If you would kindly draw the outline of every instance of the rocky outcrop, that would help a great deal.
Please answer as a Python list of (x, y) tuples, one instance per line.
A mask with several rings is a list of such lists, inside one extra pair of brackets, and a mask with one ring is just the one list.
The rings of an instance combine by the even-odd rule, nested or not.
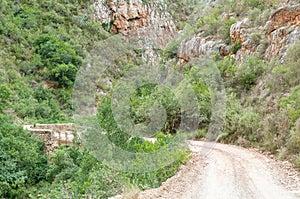
[(258, 56), (269, 60), (273, 58), (279, 58), (280, 62), (284, 62), (287, 50), (290, 44), (293, 44), (296, 40), (300, 40), (300, 4), (295, 5), (281, 7), (272, 14), (264, 26), (255, 26), (249, 19), (245, 18), (237, 22), (231, 26), (230, 31), (231, 47), (238, 44), (241, 46), (236, 52), (231, 52), (230, 47), (226, 45), (216, 36), (203, 37), (201, 33), (189, 39), (182, 42), (179, 46), (179, 53), (178, 57), (183, 60), (188, 61), (192, 57), (198, 57), (202, 55), (211, 55), (218, 52), (222, 57), (231, 54), (238, 61), (242, 61), (248, 57), (253, 56)]
[(236, 23), (231, 26), (230, 32), (231, 38), (231, 42), (233, 45), (239, 40), (241, 44), (241, 49), (236, 53), (235, 58), (239, 61), (243, 60), (246, 57), (255, 55), (263, 57), (267, 59), (279, 58), (282, 63), (285, 59), (286, 52), (290, 44), (292, 44), (298, 39), (300, 39), (300, 32), (299, 28), (300, 20), (300, 4), (296, 4), (298, 5), (288, 6), (280, 8), (273, 13), (264, 27), (252, 27), (248, 19), (245, 19)]
[(290, 6), (280, 8), (272, 14), (269, 21), (267, 22), (266, 29), (267, 33), (270, 33), (282, 27), (290, 26), (295, 25), (299, 25), (300, 23), (300, 4), (296, 5)]
[(265, 27), (265, 31), (269, 44), (268, 48), (266, 49), (265, 56), (267, 58), (272, 58), (277, 57), (283, 62), (285, 58), (286, 52), (289, 45), (294, 43), (295, 41), (300, 39), (300, 32), (299, 28), (300, 20), (300, 4), (296, 4), (298, 5), (289, 6), (281, 8), (274, 12), (274, 14), (270, 18)]
[(189, 61), (190, 59), (194, 57), (198, 57), (202, 55), (208, 55), (206, 56), (212, 55), (215, 53), (219, 53), (220, 55), (225, 56), (229, 54), (230, 52), (230, 48), (221, 40), (214, 37), (203, 37), (202, 34), (197, 34), (199, 35), (194, 36), (190, 39), (183, 41), (180, 45), (178, 51), (178, 57), (183, 60), (185, 61)]
[(131, 30), (135, 30), (142, 27), (148, 26), (150, 23), (149, 17), (149, 12), (146, 6), (140, 1), (130, 1), (122, 0), (120, 1), (116, 0), (108, 1), (106, 5), (102, 1), (98, 1), (95, 6), (96, 8), (96, 18), (102, 23), (109, 25), (113, 33), (117, 34), (118, 33), (123, 33)]
[(237, 51), (234, 55), (237, 61), (241, 61), (249, 56), (260, 56), (260, 54), (263, 50), (265, 43), (262, 42), (263, 35), (262, 31), (263, 32), (262, 28), (253, 28), (248, 18), (243, 19), (243, 20), (236, 23), (231, 26), (230, 31), (231, 43), (232, 45), (236, 45), (239, 43), (241, 46), (240, 50)]
[(145, 50), (144, 56), (154, 62), (158, 55), (154, 52), (158, 49), (163, 49), (174, 37), (176, 33), (176, 27), (171, 16), (167, 11), (163, 1), (157, 0), (153, 1), (131, 0), (108, 0), (106, 4), (101, 0), (96, 0), (94, 6), (96, 10), (95, 19), (105, 25), (106, 24), (110, 28), (113, 33), (122, 35), (125, 40), (133, 42), (140, 48)]

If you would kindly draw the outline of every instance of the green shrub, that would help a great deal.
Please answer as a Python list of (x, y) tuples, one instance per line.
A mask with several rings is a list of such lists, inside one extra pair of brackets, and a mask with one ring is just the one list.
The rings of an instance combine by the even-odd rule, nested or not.
[(268, 20), (271, 14), (271, 11), (268, 9), (267, 9), (262, 12), (262, 10), (260, 8), (256, 7), (252, 9), (250, 9), (248, 10), (247, 15), (250, 21), (251, 21), (254, 26), (261, 26), (265, 25), (265, 24)]
[(24, 130), (20, 127), (13, 125), (11, 120), (5, 116), (0, 115), (0, 175), (0, 197), (5, 198), (28, 197), (26, 192), (26, 188), (35, 184), (45, 179), (45, 172), (47, 168), (47, 160), (44, 154), (44, 146), (42, 142), (38, 140), (28, 132)]
[(266, 4), (265, 0), (245, 0), (242, 2), (242, 6), (244, 9), (255, 8), (259, 8), (260, 10), (264, 10), (266, 6)]
[(251, 107), (247, 109), (242, 111), (242, 113), (240, 116), (238, 123), (238, 133), (251, 142), (256, 142), (257, 140), (257, 132), (259, 125), (260, 117), (257, 111)]
[(299, 120), (300, 116), (300, 86), (297, 86), (291, 89), (291, 95), (288, 97), (283, 97), (279, 99), (279, 107), (285, 108), (287, 111), (289, 118), (291, 122), (291, 123), (295, 123), (298, 118)]
[(48, 72), (44, 75), (50, 75), (51, 79), (57, 81), (59, 86), (69, 87), (73, 84), (78, 69), (81, 64), (81, 57), (77, 55), (76, 51), (72, 47), (70, 44), (57, 40), (53, 35), (47, 34), (43, 34), (45, 35), (41, 35), (35, 40), (34, 45), (37, 54), (41, 56), (41, 61), (42, 59), (43, 66), (38, 66), (41, 68), (46, 67)]
[(292, 154), (300, 154), (300, 125), (297, 125), (299, 126), (293, 128), (291, 131), (291, 136), (288, 142), (287, 149), (288, 147), (288, 151)]
[(198, 28), (200, 28), (204, 31), (204, 35), (206, 36), (211, 35), (215, 35), (218, 31), (219, 28), (222, 24), (222, 20), (221, 22), (220, 16), (222, 12), (222, 7), (220, 6), (216, 6), (216, 7), (206, 10), (206, 13), (198, 19), (197, 24), (196, 24)]
[(237, 78), (243, 87), (247, 89), (250, 89), (253, 84), (257, 81), (258, 77), (262, 75), (266, 69), (266, 65), (263, 61), (258, 58), (254, 57), (250, 57), (250, 58), (246, 60), (238, 67), (237, 72), (236, 74)]
[(232, 92), (233, 93), (228, 94), (227, 97), (227, 102), (226, 117), (224, 130), (222, 134), (221, 133), (217, 139), (218, 141), (222, 141), (234, 143), (238, 140), (238, 133), (237, 135), (238, 123), (239, 119), (242, 112), (242, 107), (240, 102), (237, 98), (236, 94)]
[(223, 41), (227, 44), (230, 44), (231, 39), (230, 36), (230, 29), (232, 25), (236, 23), (236, 19), (232, 18), (229, 19), (223, 22), (221, 27), (219, 28), (218, 33)]
[(168, 58), (176, 58), (178, 53), (178, 48), (181, 42), (181, 40), (176, 40), (176, 39), (167, 44), (167, 46), (166, 46), (164, 51), (163, 52), (163, 57)]
[(207, 130), (205, 129), (201, 129), (197, 131), (195, 138), (198, 139), (205, 138), (206, 134), (207, 134)]
[(9, 102), (9, 100), (11, 93), (12, 92), (7, 84), (0, 84), (0, 114), (6, 107), (7, 109), (7, 106)]
[(238, 39), (231, 47), (231, 51), (234, 55), (235, 54), (242, 48), (242, 45), (240, 41)]
[(280, 91), (282, 92), (287, 90), (292, 87), (294, 87), (300, 84), (300, 80), (299, 77), (300, 73), (299, 64), (300, 50), (299, 45), (300, 41), (296, 41), (295, 44), (291, 45), (287, 50), (286, 59), (284, 63), (278, 63), (274, 66), (272, 71), (271, 76), (269, 79), (269, 86), (274, 92), (276, 91)]
[(90, 196), (94, 196), (102, 198), (107, 198), (116, 195), (121, 192), (125, 179), (121, 173), (112, 169), (95, 159), (88, 151), (83, 148), (72, 146), (70, 147), (62, 146), (52, 154), (50, 158), (49, 168), (47, 172), (47, 176), (48, 182), (39, 184), (41, 187), (37, 190), (32, 190), (33, 197), (50, 198), (60, 198), (64, 197), (79, 198), (85, 198)]
[(216, 62), (217, 66), (220, 71), (223, 78), (229, 77), (231, 79), (235, 76), (237, 69), (237, 67), (235, 59), (230, 56), (225, 56), (223, 60)]
[(291, 63), (299, 61), (300, 57), (300, 49), (299, 44), (300, 46), (300, 41), (298, 40), (296, 40), (293, 44), (289, 46), (287, 52), (286, 57), (286, 61)]
[(258, 137), (260, 149), (274, 153), (274, 154), (285, 147), (287, 142), (288, 142), (290, 129), (290, 123), (286, 112), (287, 111), (274, 109), (271, 112), (270, 110), (266, 104), (262, 104), (260, 110), (261, 108), (261, 121), (259, 122), (259, 126)]

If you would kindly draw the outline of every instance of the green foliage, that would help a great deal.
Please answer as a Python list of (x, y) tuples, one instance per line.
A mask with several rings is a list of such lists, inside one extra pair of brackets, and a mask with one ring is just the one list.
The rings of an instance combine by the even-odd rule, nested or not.
[(202, 29), (204, 31), (204, 35), (206, 36), (210, 35), (214, 35), (217, 33), (219, 28), (222, 27), (221, 15), (222, 11), (222, 7), (221, 6), (217, 6), (214, 8), (212, 8), (206, 11), (207, 12), (206, 15), (200, 16), (199, 20), (197, 22), (197, 27)]
[(220, 141), (225, 140), (230, 142), (234, 142), (237, 140), (238, 136), (237, 134), (238, 122), (240, 115), (242, 112), (242, 108), (241, 104), (234, 93), (229, 93), (231, 94), (227, 96), (227, 105), (226, 118), (225, 129), (223, 133), (219, 135), (220, 136), (216, 139)]
[(176, 39), (174, 40), (167, 44), (167, 45), (163, 53), (163, 57), (168, 58), (176, 58), (178, 53), (178, 48), (181, 42), (181, 40), (176, 40)]
[(42, 61), (42, 65), (37, 68), (41, 70), (46, 69), (44, 76), (50, 76), (50, 80), (57, 81), (58, 85), (68, 87), (72, 86), (75, 80), (76, 74), (78, 69), (81, 64), (81, 59), (71, 45), (65, 42), (59, 41), (53, 36), (49, 34), (45, 34), (39, 36), (35, 41), (33, 45), (36, 49), (36, 53), (40, 56)]
[(198, 139), (205, 138), (206, 134), (207, 134), (207, 130), (205, 129), (201, 129), (197, 131), (195, 138)]
[[(169, 134), (165, 134), (161, 132), (152, 132), (156, 135), (157, 141), (153, 143), (145, 140), (139, 137), (134, 137), (118, 128), (118, 126), (114, 118), (111, 107), (111, 101), (110, 97), (104, 97), (102, 100), (98, 109), (98, 115), (100, 127), (105, 130), (107, 135), (111, 142), (124, 150), (136, 153), (150, 153), (158, 150), (164, 147), (172, 141), (175, 138)], [(167, 109), (167, 113), (171, 112), (175, 106), (170, 103), (172, 101), (169, 92), (165, 93), (159, 93), (155, 84), (146, 84), (145, 86), (138, 88), (131, 98), (132, 106), (131, 112), (133, 120), (137, 123), (144, 122), (147, 120), (147, 114), (145, 114), (150, 104), (157, 100)], [(186, 149), (178, 149), (174, 154), (170, 153), (169, 156), (179, 157), (174, 162), (167, 166), (154, 171), (150, 171), (145, 173), (124, 173), (125, 178), (129, 180), (130, 182), (135, 184), (142, 189), (157, 187), (163, 182), (177, 171), (181, 163), (184, 163), (187, 159), (187, 153)], [(145, 164), (137, 159), (137, 164), (141, 165)], [(168, 132), (166, 128), (165, 133)]]
[[(50, 158), (49, 168), (47, 172), (47, 182), (40, 184), (38, 189), (32, 189), (31, 192), (33, 197), (38, 196), (42, 198), (58, 198), (68, 196), (75, 198), (85, 198), (89, 196), (93, 196), (103, 198), (107, 198), (115, 195), (121, 192), (125, 184), (129, 182), (136, 185), (142, 189), (157, 187), (169, 177), (175, 174), (181, 164), (187, 161), (187, 151), (178, 151), (181, 155), (179, 159), (167, 167), (158, 169), (159, 170), (143, 173), (132, 173), (122, 172), (114, 170), (107, 165), (96, 160), (88, 151), (83, 148), (73, 147), (64, 147), (62, 146), (53, 153)], [(144, 141), (139, 143), (130, 143), (135, 145), (139, 152), (152, 152), (163, 146), (164, 146), (172, 140), (172, 136), (159, 133), (157, 136), (157, 142), (153, 143), (148, 141)]]
[[(125, 184), (132, 183), (142, 189), (157, 187), (176, 172), (182, 163), (188, 160), (188, 150), (180, 148), (165, 155), (177, 158), (174, 162), (162, 168), (144, 173), (130, 173), (115, 171), (103, 162), (96, 160), (85, 147), (72, 146), (68, 147), (62, 146), (49, 156), (49, 163), (43, 152), (43, 144), (28, 132), (14, 125), (12, 120), (3, 115), (3, 112), (12, 110), (17, 118), (27, 122), (45, 122), (50, 123), (70, 120), (72, 113), (71, 93), (76, 74), (87, 52), (93, 48), (93, 44), (105, 39), (108, 35), (104, 30), (110, 31), (113, 20), (108, 24), (101, 24), (93, 20), (89, 8), (91, 1), (67, 1), (63, 0), (49, 1), (22, 0), (18, 1), (0, 0), (0, 198), (107, 198), (121, 192)], [(216, 63), (227, 86), (232, 87), (228, 93), (226, 121), (223, 133), (218, 137), (219, 141), (234, 143), (246, 146), (256, 146), (274, 153), (286, 149), (286, 153), (294, 160), (296, 165), (300, 165), (299, 148), (300, 144), (299, 129), (300, 108), (299, 65), (300, 46), (298, 41), (288, 49), (285, 63), (273, 65), (256, 58), (250, 58), (239, 65), (229, 55)], [(124, 150), (140, 154), (155, 152), (172, 142), (181, 119), (181, 111), (174, 93), (166, 88), (160, 88), (154, 84), (147, 84), (137, 89), (130, 99), (130, 116), (136, 125), (148, 125), (155, 114), (149, 110), (157, 102), (166, 110), (166, 121), (162, 129), (151, 132), (157, 138), (157, 142), (153, 143), (132, 135), (119, 128), (113, 116), (110, 94), (100, 99), (98, 110), (99, 124), (106, 132), (111, 142)], [(217, 1), (216, 5), (205, 9), (201, 2), (194, 0), (186, 2), (167, 1), (170, 12), (175, 17), (177, 28), (182, 29), (186, 23), (194, 24), (193, 20), (197, 20), (197, 27), (189, 28), (193, 31), (197, 28), (206, 36), (217, 36), (226, 43), (230, 43), (230, 27), (242, 16), (249, 15), (250, 21), (255, 25), (263, 25), (270, 14), (266, 8), (274, 5), (274, 1), (244, 0), (241, 4), (235, 0)], [(198, 101), (201, 122), (197, 134), (197, 138), (205, 137), (211, 115), (211, 91), (196, 67), (185, 66), (185, 77), (189, 79)], [(262, 100), (266, 96), (256, 96), (255, 85), (258, 79), (263, 76), (268, 67), (271, 74), (264, 76), (270, 83), (271, 95), (267, 92), (266, 97), (279, 96), (276, 91), (291, 93), (280, 98), (277, 109)], [(175, 40), (166, 46), (162, 58), (169, 59), (176, 58), (180, 40)], [(120, 71), (109, 71), (113, 80), (121, 77), (124, 71), (134, 64), (126, 59), (115, 60), (117, 64), (126, 66)], [(252, 33), (251, 38), (257, 45), (264, 39), (259, 33)], [(242, 46), (239, 40), (230, 49), (235, 55)], [(140, 56), (143, 52), (139, 48), (136, 52)], [(197, 17), (187, 18), (197, 12)], [(137, 160), (136, 165), (146, 164)], [(278, 89), (271, 89), (277, 85)], [(228, 14), (233, 12), (235, 16)]]
[(299, 124), (291, 130), (291, 136), (289, 140), (288, 139), (288, 143), (287, 147), (290, 153), (295, 154), (300, 154), (300, 126)]
[(237, 65), (235, 59), (230, 56), (225, 56), (223, 60), (219, 61), (216, 63), (221, 74), (223, 78), (224, 78), (228, 77), (232, 79), (235, 76), (237, 69), (238, 66)]
[(296, 40), (294, 44), (289, 47), (287, 51), (286, 58), (288, 62), (298, 62), (300, 57), (300, 46), (299, 48), (300, 41), (298, 40)]
[[(162, 87), (155, 85), (149, 84), (144, 86), (136, 90), (138, 91), (132, 95), (131, 100), (131, 115), (135, 123), (138, 124), (143, 123), (147, 125), (151, 120), (150, 116), (151, 117), (156, 117), (151, 112), (151, 107), (157, 103), (161, 105), (166, 112), (166, 121), (162, 130), (163, 131), (169, 133), (175, 133), (177, 128), (178, 128), (178, 124), (180, 120), (180, 109), (175, 94), (167, 88)], [(157, 116), (160, 117), (162, 116)]]
[(222, 25), (219, 30), (219, 34), (221, 38), (226, 44), (230, 44), (231, 40), (230, 35), (230, 29), (232, 25), (236, 23), (236, 19), (232, 18), (229, 19), (223, 22)]
[(251, 107), (243, 111), (242, 114), (240, 116), (238, 123), (238, 130), (240, 130), (236, 133), (239, 133), (244, 136), (243, 137), (251, 142), (256, 142), (257, 140), (256, 135), (257, 137), (257, 132), (256, 132), (258, 128), (260, 119), (259, 113)]
[(65, 197), (78, 198), (84, 198), (92, 196), (102, 198), (107, 198), (118, 194), (122, 189), (125, 179), (120, 172), (113, 170), (95, 159), (94, 157), (90, 155), (88, 151), (83, 148), (73, 147), (75, 146), (68, 147), (62, 146), (52, 154), (50, 158), (49, 168), (47, 172), (47, 182), (39, 184), (40, 188), (36, 190), (32, 190), (33, 197), (48, 198), (61, 198)]
[[(179, 30), (181, 30), (185, 28), (186, 24), (194, 24), (194, 17), (192, 16), (196, 16), (195, 18), (199, 16), (199, 13), (203, 11), (206, 5), (204, 2), (196, 0), (180, 1), (166, 0), (165, 2), (167, 6), (166, 5), (167, 10), (166, 11), (171, 14), (175, 22), (175, 24)], [(142, 0), (145, 1), (147, 0)]]
[(0, 197), (9, 198), (22, 197), (26, 197), (26, 187), (33, 185), (42, 180), (45, 179), (45, 172), (47, 168), (47, 160), (44, 154), (43, 149), (43, 143), (39, 141), (28, 132), (19, 127), (13, 125), (11, 120), (5, 116), (0, 115), (0, 163), (0, 185)]
[(231, 51), (234, 55), (235, 54), (242, 48), (242, 44), (241, 44), (240, 40), (237, 40), (231, 47)]
[(266, 3), (264, 0), (244, 0), (242, 4), (242, 7), (247, 8), (258, 8), (262, 10), (265, 9)]
[(10, 94), (11, 96), (11, 91), (9, 87), (7, 86), (9, 85), (4, 84), (0, 84), (0, 113), (4, 110), (9, 102)]
[(199, 68), (194, 66), (191, 69), (186, 71), (186, 77), (192, 85), (192, 87), (197, 98), (198, 102), (198, 106), (199, 110), (198, 111), (200, 115), (200, 121), (199, 128), (204, 128), (208, 127), (209, 121), (210, 123), (211, 111), (211, 94), (212, 94), (211, 90), (207, 85), (207, 81), (204, 80), (205, 77), (203, 76), (202, 72), (199, 71)]
[(256, 8), (249, 9), (247, 13), (247, 15), (249, 19), (254, 26), (262, 26), (266, 23), (269, 18), (271, 14), (271, 11), (268, 9), (267, 9), (262, 12), (263, 11), (259, 8), (255, 7)]
[(300, 80), (299, 77), (300, 73), (299, 64), (300, 50), (299, 45), (299, 41), (296, 41), (294, 45), (289, 46), (286, 56), (286, 61), (283, 63), (279, 63), (277, 62), (272, 68), (272, 69), (268, 83), (269, 88), (274, 92), (282, 91), (280, 92), (282, 92), (287, 90), (300, 84)]
[[(0, 53), (1, 83), (9, 83), (10, 95), (5, 108), (12, 109), (16, 112), (17, 116), (28, 121), (33, 121), (38, 120), (46, 122), (53, 122), (69, 120), (72, 110), (70, 99), (70, 95), (77, 71), (81, 65), (82, 61), (85, 57), (86, 51), (93, 48), (93, 44), (109, 36), (103, 29), (100, 24), (92, 19), (90, 5), (92, 1), (66, 1), (62, 0), (50, 1), (43, 0), (39, 1), (32, 0), (16, 2), (12, 1), (2, 0), (0, 3), (1, 10), (0, 15)], [(49, 89), (50, 93), (47, 99), (40, 100), (37, 96), (32, 98), (33, 94), (40, 83)]]
[(279, 106), (286, 109), (291, 123), (295, 123), (298, 118), (299, 120), (300, 116), (300, 85), (291, 89), (291, 93), (289, 97), (283, 97), (279, 99)]
[(262, 75), (264, 73), (265, 69), (265, 63), (261, 60), (255, 57), (251, 57), (245, 61), (238, 67), (237, 72), (236, 74), (237, 78), (243, 87), (247, 89), (250, 89), (253, 84), (257, 81), (258, 77)]

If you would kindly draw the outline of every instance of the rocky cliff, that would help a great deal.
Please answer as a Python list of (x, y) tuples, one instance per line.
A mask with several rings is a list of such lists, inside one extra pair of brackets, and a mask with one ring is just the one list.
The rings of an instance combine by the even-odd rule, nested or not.
[[(241, 19), (231, 26), (230, 31), (230, 35), (231, 45), (227, 45), (217, 36), (204, 36), (200, 33), (196, 35), (192, 38), (183, 42), (179, 47), (178, 55), (179, 59), (188, 60), (192, 57), (197, 57), (201, 55), (210, 55), (217, 53), (222, 56), (225, 56), (231, 54), (236, 60), (240, 61), (249, 56), (259, 56), (268, 60), (275, 58), (279, 58), (282, 63), (285, 59), (286, 52), (289, 45), (294, 43), (296, 40), (300, 39), (299, 22), (300, 24), (300, 4), (293, 5), (286, 5), (273, 11), (267, 22), (259, 26), (255, 26), (247, 17)], [(230, 48), (237, 43), (241, 43), (240, 49), (236, 52), (230, 52)]]
[(163, 49), (174, 37), (177, 30), (174, 22), (170, 14), (166, 11), (166, 7), (160, 0), (153, 1), (131, 0), (130, 1), (124, 0), (108, 0), (106, 3), (101, 0), (97, 0), (94, 4), (96, 11), (94, 18), (105, 25), (113, 33), (122, 35), (125, 40), (133, 42), (137, 41), (137, 45), (145, 50), (144, 57), (152, 62), (158, 61), (158, 54), (155, 52), (159, 49)]

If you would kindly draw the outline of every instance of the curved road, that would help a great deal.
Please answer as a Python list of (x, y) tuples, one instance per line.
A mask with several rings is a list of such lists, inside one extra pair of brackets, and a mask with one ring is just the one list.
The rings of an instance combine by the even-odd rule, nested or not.
[(279, 168), (271, 165), (273, 161), (261, 154), (252, 150), (242, 148), (228, 145), (202, 142), (191, 141), (189, 146), (193, 153), (193, 157), (189, 163), (183, 167), (176, 175), (168, 180), (159, 188), (145, 191), (139, 194), (138, 198), (143, 199), (158, 198), (163, 199), (240, 199), (287, 199), (300, 198), (300, 189), (299, 181), (293, 182), (295, 187), (293, 191), (289, 190), (279, 182), (287, 178), (286, 173)]

